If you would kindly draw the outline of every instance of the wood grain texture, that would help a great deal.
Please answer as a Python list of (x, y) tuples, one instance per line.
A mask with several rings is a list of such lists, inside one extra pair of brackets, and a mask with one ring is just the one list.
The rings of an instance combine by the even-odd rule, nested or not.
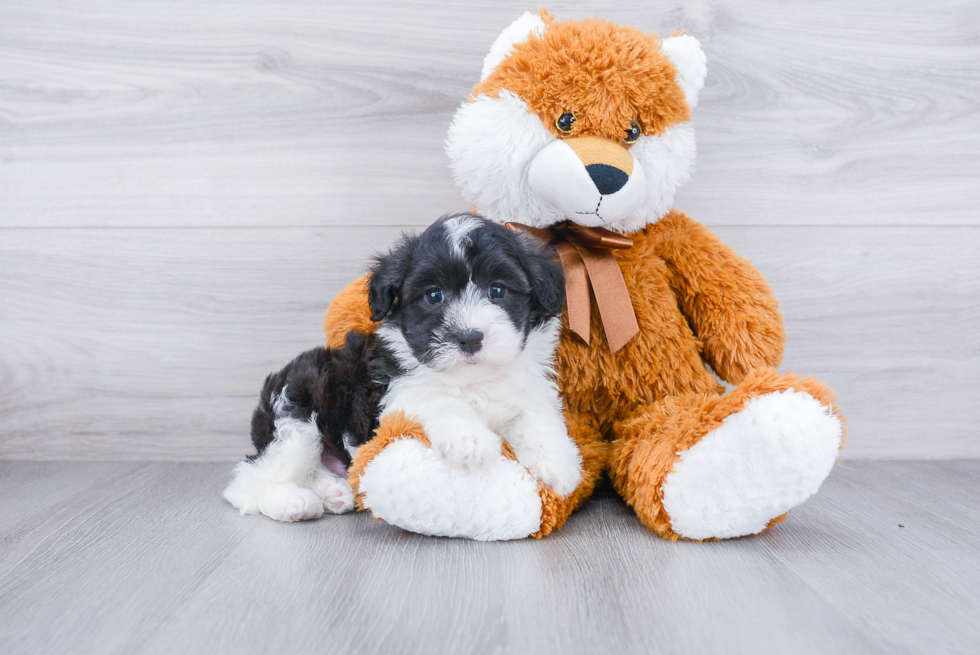
[[(452, 184), (441, 144), (452, 113), (478, 78), (483, 58), (496, 35), (531, 4), (511, 1), (372, 3), (244, 0), (233, 4), (187, 0), (136, 3), (117, 0), (77, 3), (38, 0), (0, 5), (0, 226), (117, 226), (422, 225), (435, 213), (464, 206)], [(698, 175), (679, 195), (677, 206), (709, 224), (787, 225), (978, 224), (980, 157), (980, 6), (972, 0), (942, 0), (933, 3), (835, 0), (818, 3), (753, 0), (749, 2), (566, 2), (552, 8), (559, 18), (601, 16), (663, 33), (685, 28), (703, 41), (711, 68), (696, 116), (701, 149)]]
[(980, 646), (980, 461), (952, 462), (859, 462), (837, 467), (820, 492), (773, 531), (759, 537), (705, 544), (664, 542), (641, 526), (626, 505), (609, 491), (597, 494), (561, 531), (541, 541), (486, 543), (414, 536), (358, 513), (287, 526), (259, 516), (241, 517), (218, 496), (229, 467), (224, 464), (109, 463), (3, 463), (0, 472), (0, 650), (11, 655), (42, 652), (157, 653), (417, 653), (634, 653), (716, 652), (737, 653), (974, 653)]
[[(321, 318), (330, 298), (363, 270), (369, 254), (395, 238), (396, 228), (6, 230), (0, 248), (0, 334), (0, 459), (110, 458), (200, 460), (241, 458), (248, 446), (248, 420), (263, 378), (303, 350), (322, 343)], [(780, 296), (790, 338), (783, 368), (822, 378), (836, 389), (851, 426), (844, 458), (978, 457), (980, 339), (980, 228), (882, 228), (722, 227), (718, 234), (761, 269)], [(821, 252), (819, 266), (804, 255)]]

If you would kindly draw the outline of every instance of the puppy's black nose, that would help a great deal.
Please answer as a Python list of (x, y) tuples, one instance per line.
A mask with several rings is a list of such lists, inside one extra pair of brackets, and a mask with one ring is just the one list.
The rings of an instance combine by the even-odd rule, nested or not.
[(592, 164), (585, 167), (587, 171), (601, 195), (605, 195), (614, 193), (618, 191), (625, 185), (629, 178), (625, 172), (616, 167), (605, 164)]
[(460, 347), (464, 352), (472, 354), (478, 351), (482, 348), (482, 342), (484, 335), (483, 331), (473, 329), (457, 332), (454, 336)]

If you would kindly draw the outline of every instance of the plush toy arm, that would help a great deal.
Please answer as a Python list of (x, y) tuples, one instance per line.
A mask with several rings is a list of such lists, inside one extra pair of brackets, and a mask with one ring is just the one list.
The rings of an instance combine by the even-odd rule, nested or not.
[(335, 297), (327, 309), (324, 320), (324, 324), (327, 346), (333, 348), (343, 348), (347, 333), (353, 330), (366, 334), (374, 331), (376, 325), (371, 319), (371, 314), (368, 302), (368, 276), (363, 276), (352, 282), (340, 292)]
[(578, 445), (582, 460), (581, 481), (573, 493), (563, 497), (536, 480), (517, 459), (513, 450), (506, 442), (495, 466), (479, 471), (461, 471), (450, 468), (431, 448), (431, 443), (420, 423), (399, 411), (384, 414), (373, 439), (358, 449), (349, 472), (349, 482), (356, 495), (357, 509), (368, 510), (376, 517), (407, 530), (424, 534), (486, 540), (499, 540), (546, 536), (563, 525), (571, 513), (591, 495), (603, 472), (608, 454), (608, 442), (604, 439), (593, 417), (564, 412), (569, 435)]
[(782, 358), (785, 336), (777, 301), (763, 276), (746, 260), (738, 255), (705, 227), (678, 212), (672, 212), (650, 228), (657, 253), (666, 263), (670, 272), (671, 284), (682, 311), (701, 342), (703, 356), (722, 379), (733, 384), (739, 383), (754, 368), (777, 366)]

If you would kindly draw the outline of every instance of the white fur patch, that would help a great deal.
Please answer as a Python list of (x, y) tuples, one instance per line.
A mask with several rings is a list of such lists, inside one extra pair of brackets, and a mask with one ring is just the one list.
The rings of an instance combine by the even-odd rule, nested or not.
[(467, 244), (467, 236), (469, 232), (476, 228), (479, 224), (479, 220), (471, 216), (465, 215), (452, 218), (446, 221), (444, 225), (446, 229), (450, 247), (454, 254), (459, 257), (463, 257), (465, 248)]
[(677, 80), (685, 94), (686, 100), (690, 108), (694, 109), (697, 105), (700, 92), (703, 88), (707, 72), (706, 57), (698, 40), (691, 35), (681, 35), (665, 39), (661, 44), (662, 51), (669, 57), (677, 69), (678, 73)]
[[(325, 509), (332, 513), (343, 513), (353, 509), (353, 494), (345, 479), (339, 478), (321, 465), (322, 441), (314, 418), (306, 422), (283, 416), (275, 420), (275, 438), (256, 460), (239, 462), (234, 468), (231, 480), (224, 490), (223, 497), (243, 514), (261, 513), (279, 521), (300, 521), (322, 516)], [(274, 403), (277, 414), (284, 405), (285, 390)]]
[(321, 501), (324, 509), (334, 514), (342, 514), (352, 511), (354, 507), (354, 499), (353, 492), (346, 479), (340, 478), (329, 472), (320, 470), (314, 478), (312, 486), (312, 490)]
[(399, 439), (389, 445), (368, 464), (360, 479), (359, 492), (364, 494), (364, 506), (389, 523), (413, 532), (435, 536), (461, 537), (484, 541), (518, 539), (529, 536), (539, 529), (541, 522), (541, 504), (537, 483), (520, 464), (497, 455), (493, 465), (481, 471), (465, 473), (448, 467), (433, 451), (414, 439)]
[(396, 327), (389, 323), (384, 323), (377, 329), (376, 334), (384, 341), (386, 345), (391, 351), (396, 360), (404, 371), (412, 371), (422, 366), (414, 354), (401, 331)]
[(342, 435), (342, 442), (345, 449), (352, 461), (356, 455), (358, 448), (357, 446), (353, 445), (354, 435), (349, 432), (344, 432)]
[(570, 439), (562, 415), (551, 412), (528, 411), (521, 414), (505, 428), (504, 435), (512, 447), (517, 458), (535, 477), (558, 494), (564, 496), (571, 494), (582, 481), (582, 457), (577, 445)]
[(466, 200), (475, 205), (481, 214), (498, 223), (514, 221), (536, 226), (547, 226), (565, 219), (560, 212), (547, 206), (531, 191), (528, 181), (528, 170), (533, 159), (541, 149), (556, 140), (536, 115), (530, 113), (525, 103), (510, 91), (502, 90), (497, 99), (481, 95), (471, 102), (464, 102), (457, 111), (448, 132), (445, 148), (451, 162), (455, 180)]
[(638, 167), (644, 171), (646, 189), (643, 201), (631, 215), (605, 227), (628, 235), (662, 218), (672, 207), (676, 191), (692, 177), (696, 156), (696, 141), (692, 123), (682, 123), (669, 128), (660, 136), (643, 136), (630, 150)]
[[(467, 365), (504, 365), (514, 360), (520, 353), (523, 343), (523, 335), (512, 322), (504, 309), (492, 302), (483, 290), (470, 281), (459, 297), (451, 299), (444, 315), (444, 328), (449, 331), (479, 330), (484, 334), (481, 350), (467, 358)], [(463, 362), (464, 356), (457, 346), (453, 345), (447, 349), (441, 362), (434, 362), (434, 367), (443, 370)]]
[(481, 81), (486, 79), (493, 71), (513, 50), (515, 45), (525, 42), (533, 34), (539, 35), (543, 33), (547, 26), (540, 16), (526, 12), (517, 19), (501, 32), (492, 45), (489, 52), (485, 57), (481, 73)]
[(263, 514), (278, 521), (291, 522), (307, 520), (321, 517), (324, 512), (324, 506), (322, 502), (312, 490), (290, 483), (271, 484), (264, 487), (260, 493), (256, 495), (258, 509)]
[(728, 538), (760, 533), (775, 518), (802, 503), (816, 492), (833, 467), (840, 447), (842, 428), (840, 420), (809, 393), (788, 390), (752, 398), (741, 411), (727, 417), (721, 426), (705, 435), (697, 444), (682, 453), (662, 486), (663, 504), (675, 532), (691, 539)]

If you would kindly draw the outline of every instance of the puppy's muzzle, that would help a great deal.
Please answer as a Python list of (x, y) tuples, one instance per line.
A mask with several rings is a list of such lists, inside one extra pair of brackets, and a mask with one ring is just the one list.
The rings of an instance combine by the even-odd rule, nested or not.
[(470, 354), (474, 354), (482, 348), (482, 342), (484, 338), (484, 332), (474, 329), (470, 329), (454, 333), (453, 338), (459, 346), (462, 351)]

